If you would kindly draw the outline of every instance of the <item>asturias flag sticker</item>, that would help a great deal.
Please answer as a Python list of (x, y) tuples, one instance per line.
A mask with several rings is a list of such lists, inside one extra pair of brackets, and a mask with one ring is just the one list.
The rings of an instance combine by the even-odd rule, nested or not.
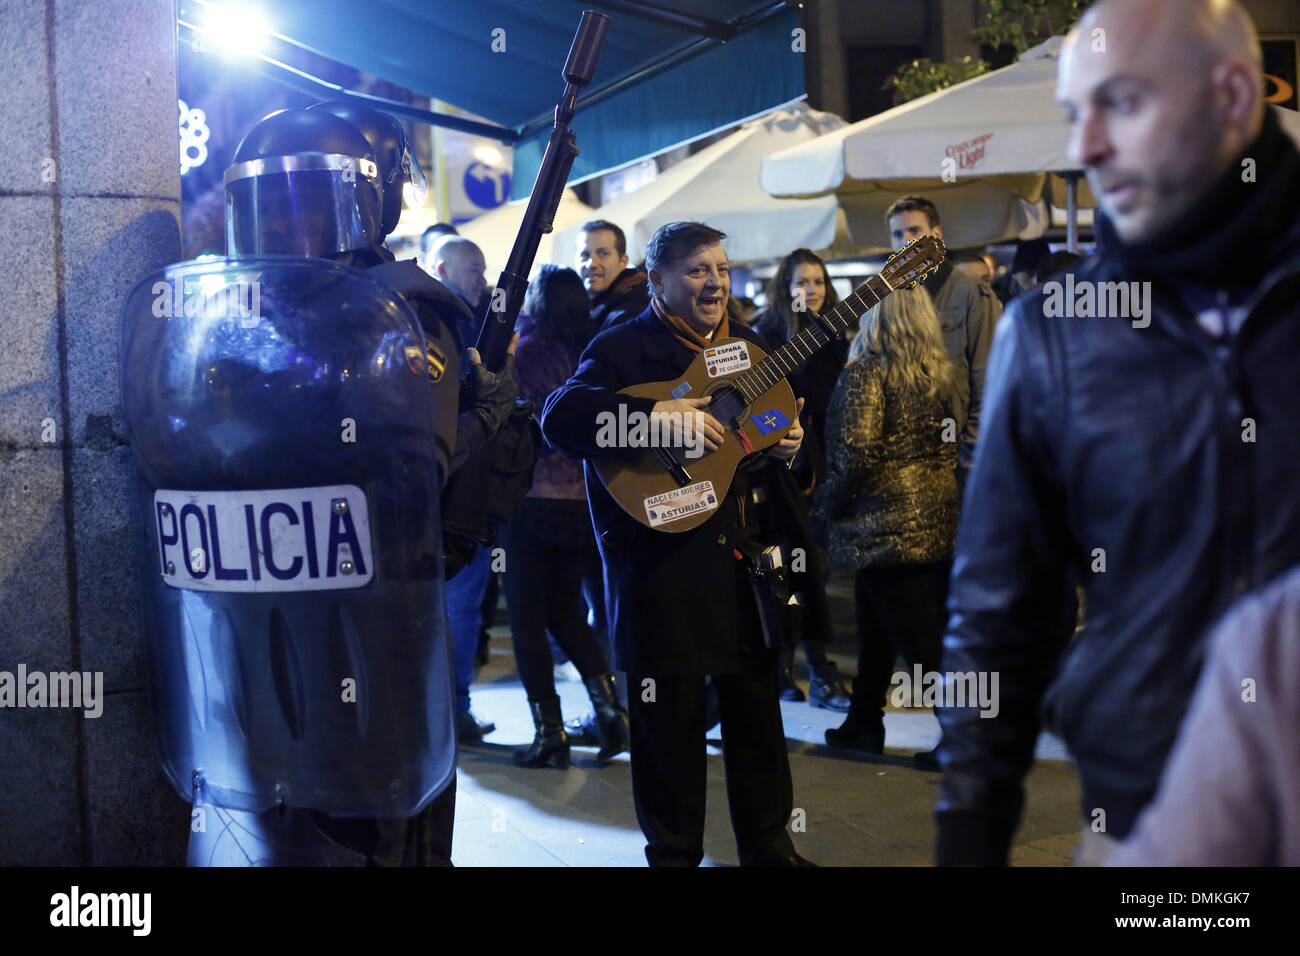
[(753, 416), (753, 420), (760, 433), (765, 435), (780, 428), (791, 424), (791, 420), (780, 411), (776, 409), (772, 409)]

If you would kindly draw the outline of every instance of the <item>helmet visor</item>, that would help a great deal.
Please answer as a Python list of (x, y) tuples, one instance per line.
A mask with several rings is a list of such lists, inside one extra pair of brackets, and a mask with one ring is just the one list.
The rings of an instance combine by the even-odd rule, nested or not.
[(368, 247), (379, 241), (381, 211), (378, 198), (377, 168), (369, 159), (331, 154), (301, 154), (264, 158), (237, 164), (225, 172), (227, 253), (228, 257), (280, 254), (317, 257)]
[(403, 154), (401, 166), (402, 170), (406, 175), (406, 182), (403, 187), (403, 194), (406, 205), (411, 208), (419, 208), (424, 204), (429, 188), (428, 180), (421, 166), (408, 147)]

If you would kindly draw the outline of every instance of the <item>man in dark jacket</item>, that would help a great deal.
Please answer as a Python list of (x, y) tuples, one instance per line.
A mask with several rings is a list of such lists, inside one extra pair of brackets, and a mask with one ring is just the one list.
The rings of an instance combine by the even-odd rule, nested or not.
[[(1199, 0), (1107, 0), (1087, 12), (1062, 49), (1058, 95), (1074, 126), (1070, 147), (1101, 203), (1100, 256), (1012, 302), (995, 335), (980, 440), (959, 530), (943, 671), (1000, 675), (1000, 713), (987, 719), (971, 708), (941, 707), (943, 780), (937, 808), (940, 864), (1003, 864), (1023, 806), (1022, 777), (1032, 762), (1041, 719), (1064, 737), (1080, 767), (1088, 858), (1100, 861), (1151, 800), (1201, 669), (1207, 632), (1234, 599), (1300, 561), (1300, 501), (1296, 497), (1300, 404), (1300, 156), (1263, 102), (1258, 41), (1249, 18), (1237, 4)], [(1066, 650), (1050, 623), (1068, 569), (1085, 579), (1088, 622)]]
[(579, 235), (575, 266), (592, 300), (592, 329), (596, 334), (639, 315), (649, 306), (650, 294), (644, 270), (629, 268), (625, 236), (620, 226), (605, 220), (593, 220), (584, 224)]
[[(628, 268), (625, 234), (619, 226), (607, 220), (591, 220), (584, 224), (578, 236), (574, 265), (591, 299), (591, 319), (588, 335), (592, 336), (638, 316), (648, 307), (650, 296), (645, 270)], [(591, 609), (591, 624), (604, 642), (609, 640), (608, 620), (604, 604), (604, 569), (597, 557), (584, 574), (584, 595)], [(570, 721), (565, 727), (576, 741), (594, 744), (601, 741), (593, 712), (584, 717)]]
[[(729, 800), (741, 865), (801, 865), (786, 829), (793, 805), (792, 785), (777, 691), (776, 650), (766, 647), (748, 574), (736, 554), (753, 540), (756, 530), (743, 507), (751, 477), (742, 470), (725, 493), (718, 487), (712, 515), (695, 529), (675, 533), (649, 529), (628, 516), (605, 488), (590, 461), (639, 455), (630, 438), (611, 443), (600, 421), (646, 416), (654, 433), (658, 414), (682, 414), (693, 431), (682, 439), (691, 449), (716, 449), (724, 438), (721, 425), (703, 410), (709, 401), (692, 395), (664, 401), (619, 395), (620, 388), (679, 377), (712, 341), (732, 336), (762, 347), (756, 334), (726, 322), (729, 274), (721, 233), (700, 223), (671, 223), (654, 234), (646, 253), (655, 299), (641, 315), (600, 335), (588, 346), (573, 377), (547, 401), (542, 424), (549, 443), (586, 461), (587, 495), (606, 572), (606, 590), (617, 668), (628, 672), (633, 790), (638, 819), (647, 839), (646, 856), (651, 865), (699, 865), (703, 856), (706, 767), (705, 675), (711, 675), (721, 707)], [(755, 471), (783, 467), (797, 452), (803, 436), (797, 417), (783, 441), (745, 460)]]
[[(1002, 306), (992, 291), (946, 260), (923, 284), (932, 299), (939, 318), (945, 349), (957, 372), (957, 392), (954, 412), (960, 440), (958, 478), (959, 486), (963, 486), (972, 461), (978, 436), (988, 354), (997, 321), (1002, 312)], [(933, 202), (923, 197), (905, 196), (894, 202), (885, 213), (893, 247), (896, 251), (907, 243), (923, 236), (943, 237), (943, 231), (938, 212)]]

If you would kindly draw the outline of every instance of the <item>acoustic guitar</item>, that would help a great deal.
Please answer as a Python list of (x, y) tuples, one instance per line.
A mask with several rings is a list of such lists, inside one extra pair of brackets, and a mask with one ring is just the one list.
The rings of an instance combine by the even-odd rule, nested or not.
[(642, 427), (636, 442), (643, 450), (631, 460), (593, 459), (592, 464), (605, 487), (627, 514), (650, 529), (672, 533), (688, 531), (707, 521), (724, 500), (741, 459), (779, 443), (794, 422), (797, 404), (786, 377), (848, 328), (853, 318), (864, 313), (899, 287), (910, 288), (930, 274), (943, 262), (946, 252), (942, 239), (920, 236), (893, 254), (879, 272), (832, 309), (814, 316), (804, 329), (771, 354), (741, 338), (725, 338), (704, 349), (680, 378), (623, 388), (619, 394), (663, 401), (702, 396), (712, 399), (705, 410), (722, 424), (726, 433), (719, 449), (705, 453), (683, 441), (680, 429)]

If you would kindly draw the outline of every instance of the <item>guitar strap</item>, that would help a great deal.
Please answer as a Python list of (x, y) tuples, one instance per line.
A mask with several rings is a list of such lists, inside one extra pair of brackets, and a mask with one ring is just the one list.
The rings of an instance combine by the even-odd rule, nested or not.
[(788, 646), (791, 641), (790, 636), (788, 604), (790, 600), (790, 583), (786, 567), (773, 567), (765, 558), (767, 549), (749, 540), (733, 551), (738, 560), (742, 562), (749, 577), (757, 608), (765, 646), (771, 648)]
[(748, 491), (748, 481), (738, 472), (733, 483), (736, 487), (738, 508), (738, 522), (740, 527), (744, 528), (747, 524), (745, 508), (745, 503)]
[[(770, 648), (786, 645), (788, 632), (781, 610), (789, 595), (788, 585), (782, 569), (768, 568), (762, 560), (764, 548), (752, 535), (741, 533), (733, 548), (733, 555), (744, 566), (750, 581), (755, 600), (765, 645)], [(733, 486), (737, 500), (739, 528), (748, 529), (746, 502), (750, 494), (750, 481), (742, 473), (738, 473)]]

